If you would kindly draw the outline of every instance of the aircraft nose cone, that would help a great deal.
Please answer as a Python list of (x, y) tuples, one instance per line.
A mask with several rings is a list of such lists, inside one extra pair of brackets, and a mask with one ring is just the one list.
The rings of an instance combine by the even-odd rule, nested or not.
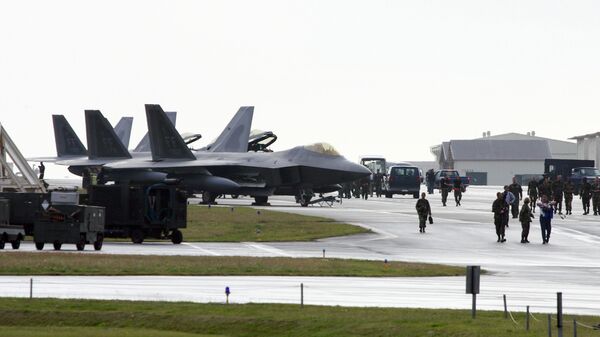
[(371, 171), (369, 169), (362, 165), (350, 162), (350, 166), (348, 171), (350, 171), (351, 172), (352, 180), (357, 180), (368, 176), (371, 175)]

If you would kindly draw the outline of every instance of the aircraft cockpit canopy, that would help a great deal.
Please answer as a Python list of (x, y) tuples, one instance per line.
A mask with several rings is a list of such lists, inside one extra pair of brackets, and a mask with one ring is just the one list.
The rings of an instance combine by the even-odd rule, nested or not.
[(306, 145), (305, 148), (307, 150), (325, 155), (332, 156), (341, 156), (339, 152), (331, 145), (327, 143), (315, 143), (310, 145)]

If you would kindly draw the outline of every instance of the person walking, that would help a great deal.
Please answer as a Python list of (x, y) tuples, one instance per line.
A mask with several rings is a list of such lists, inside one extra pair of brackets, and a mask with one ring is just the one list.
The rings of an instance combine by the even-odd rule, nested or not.
[(364, 200), (367, 200), (369, 196), (371, 187), (370, 178), (371, 177), (367, 177), (362, 180), (361, 191), (361, 195)]
[(586, 177), (582, 178), (582, 182), (580, 190), (580, 199), (582, 199), (583, 208), (584, 212), (583, 215), (585, 215), (589, 214), (590, 208), (591, 188), (592, 188), (590, 183), (588, 182)]
[(531, 203), (532, 212), (536, 213), (535, 212), (536, 203), (538, 196), (538, 181), (534, 178), (533, 178), (529, 181), (528, 186), (528, 195), (530, 199)]
[(573, 183), (572, 182), (570, 177), (568, 177), (565, 182), (564, 185), (564, 192), (563, 190), (564, 196), (565, 208), (567, 216), (572, 214), (572, 204), (573, 196), (575, 188)]
[(519, 214), (519, 220), (522, 226), (521, 243), (529, 243), (528, 238), (529, 233), (530, 229), (530, 225), (534, 216), (529, 205), (531, 200), (527, 197), (523, 200), (523, 206)]
[(508, 209), (509, 211), (509, 205), (512, 205), (515, 201), (515, 197), (513, 193), (509, 191), (509, 186), (505, 184), (504, 189), (503, 197), (505, 201), (506, 212), (503, 213), (503, 220), (505, 227), (509, 227), (509, 214)]
[(496, 231), (497, 237), (497, 242), (504, 242), (506, 241), (505, 237), (505, 233), (504, 214), (508, 208), (505, 199), (502, 192), (497, 192), (497, 199), (493, 202), (492, 207), (492, 211), (494, 214), (494, 223)]
[(451, 187), (451, 185), (448, 177), (444, 176), (440, 178), (440, 188), (442, 196), (442, 203), (445, 208), (447, 200), (449, 190)]
[(380, 198), (382, 195), (383, 186), (384, 176), (380, 171), (379, 168), (374, 176), (375, 192), (377, 197)]
[(454, 199), (455, 197), (456, 206), (461, 206), (462, 192), (462, 187), (463, 189), (462, 182), (460, 176), (456, 176), (453, 183)]
[(600, 213), (600, 178), (596, 177), (593, 185), (592, 186), (591, 192), (592, 198), (592, 205), (594, 213), (594, 215), (599, 215)]
[(431, 208), (429, 202), (426, 198), (426, 193), (423, 192), (421, 195), (421, 198), (417, 201), (416, 206), (417, 213), (419, 218), (419, 232), (421, 233), (425, 233), (426, 223), (427, 222), (429, 217), (431, 217)]
[(509, 191), (513, 194), (515, 198), (514, 202), (510, 204), (511, 208), (512, 217), (514, 218), (518, 218), (519, 214), (519, 203), (520, 201), (523, 197), (523, 191), (521, 185), (517, 183), (517, 181), (516, 177), (513, 177), (511, 186), (510, 184), (509, 187)]
[(562, 214), (563, 195), (564, 189), (564, 184), (562, 180), (562, 176), (558, 175), (555, 180), (552, 184), (552, 198), (555, 203), (554, 213)]
[(549, 243), (549, 239), (551, 232), (551, 221), (553, 217), (554, 211), (553, 209), (554, 203), (553, 201), (548, 202), (548, 198), (546, 195), (542, 195), (537, 205), (540, 209), (540, 218), (539, 216), (540, 221), (541, 231), (543, 241), (543, 245)]
[(426, 173), (426, 180), (427, 190), (428, 194), (433, 194), (434, 190), (435, 174), (435, 173), (433, 169), (429, 169)]

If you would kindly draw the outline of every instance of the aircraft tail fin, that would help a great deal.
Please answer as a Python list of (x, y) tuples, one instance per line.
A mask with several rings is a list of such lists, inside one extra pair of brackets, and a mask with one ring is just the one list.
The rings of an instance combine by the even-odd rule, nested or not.
[[(133, 151), (134, 152), (150, 152), (151, 150), (149, 137), (147, 132), (142, 139), (138, 144)], [(176, 122), (177, 112), (171, 112), (167, 111), (169, 112), (165, 112), (168, 118), (171, 122), (173, 126), (176, 126)]]
[(215, 141), (215, 142), (207, 147), (207, 150), (213, 152), (247, 152), (250, 132), (252, 123), (254, 107), (252, 106), (242, 106), (234, 116), (226, 127)]
[(58, 157), (75, 156), (87, 156), (87, 150), (64, 116), (65, 115), (52, 115), (57, 155)]
[(131, 158), (131, 156), (126, 148), (115, 132), (108, 120), (104, 117), (100, 111), (96, 110), (85, 110), (87, 142), (88, 144), (88, 155), (90, 159), (107, 158)]
[(145, 104), (148, 127), (148, 132), (153, 161), (157, 161), (167, 159), (181, 159), (192, 160), (197, 159), (187, 146), (179, 133), (172, 124), (163, 110), (159, 105)]
[(122, 117), (114, 128), (114, 130), (117, 135), (125, 147), (126, 148), (130, 147), (129, 146), (131, 131), (132, 129), (133, 117)]

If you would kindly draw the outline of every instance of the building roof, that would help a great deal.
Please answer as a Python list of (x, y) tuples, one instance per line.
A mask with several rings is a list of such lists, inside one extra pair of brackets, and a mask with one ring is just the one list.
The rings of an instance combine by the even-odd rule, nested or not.
[(577, 140), (581, 139), (590, 138), (594, 138), (600, 136), (600, 132), (595, 132), (597, 133), (585, 134), (587, 135), (575, 136), (568, 139), (571, 139)]
[[(452, 140), (449, 144), (449, 149), (452, 159), (457, 161), (506, 160), (537, 161), (552, 158), (549, 146), (547, 140), (536, 139), (518, 140), (486, 139), (462, 140)], [(448, 158), (448, 151), (444, 155)]]

